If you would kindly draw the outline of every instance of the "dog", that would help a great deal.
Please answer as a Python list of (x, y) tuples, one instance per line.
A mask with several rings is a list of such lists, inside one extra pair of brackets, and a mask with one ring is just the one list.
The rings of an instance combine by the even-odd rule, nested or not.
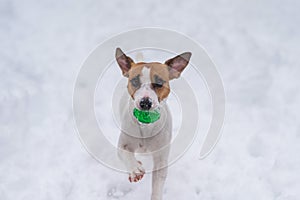
[[(152, 189), (151, 200), (162, 200), (164, 184), (167, 176), (168, 166), (169, 146), (172, 136), (172, 119), (166, 100), (170, 92), (170, 86), (169, 81), (180, 77), (180, 75), (187, 66), (191, 56), (191, 52), (186, 52), (169, 59), (165, 63), (153, 62), (146, 63), (144, 62), (138, 62), (136, 63), (119, 48), (116, 48), (115, 57), (124, 77), (128, 79), (127, 87), (128, 101), (122, 97), (120, 104), (121, 126), (121, 132), (118, 144), (118, 155), (120, 159), (125, 165), (129, 173), (129, 182), (138, 182), (143, 178), (145, 171), (141, 162), (136, 159), (135, 153), (145, 153), (150, 152), (153, 158), (152, 185)], [(134, 114), (135, 111), (144, 113), (157, 111), (159, 113), (153, 122), (149, 122), (145, 123), (138, 120)]]

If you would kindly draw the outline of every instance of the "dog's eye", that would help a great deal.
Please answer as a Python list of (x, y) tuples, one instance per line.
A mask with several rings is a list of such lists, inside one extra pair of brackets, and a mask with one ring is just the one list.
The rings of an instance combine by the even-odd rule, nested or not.
[(137, 75), (137, 76), (131, 79), (130, 81), (133, 87), (137, 88), (140, 87), (141, 83), (140, 81), (140, 77), (139, 76), (141, 75)]
[(152, 87), (155, 88), (161, 88), (166, 81), (165, 81), (158, 76), (156, 74), (154, 77), (154, 83), (152, 83)]
[(161, 88), (163, 85), (162, 84), (152, 83), (152, 87), (155, 88)]

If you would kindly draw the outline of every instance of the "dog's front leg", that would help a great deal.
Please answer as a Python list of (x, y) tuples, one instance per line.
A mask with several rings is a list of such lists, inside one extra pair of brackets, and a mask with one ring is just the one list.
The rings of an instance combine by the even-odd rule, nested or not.
[(152, 178), (152, 193), (151, 200), (162, 200), (164, 184), (167, 176), (168, 170), (168, 150), (164, 152), (163, 152), (159, 155), (157, 155), (153, 156), (154, 168), (153, 167)]
[(136, 160), (134, 153), (134, 147), (133, 147), (125, 142), (127, 140), (124, 140), (120, 139), (119, 144), (118, 155), (120, 159), (125, 165), (129, 173), (129, 181), (132, 182), (136, 182), (142, 179), (145, 173), (145, 171), (143, 167), (141, 162)]

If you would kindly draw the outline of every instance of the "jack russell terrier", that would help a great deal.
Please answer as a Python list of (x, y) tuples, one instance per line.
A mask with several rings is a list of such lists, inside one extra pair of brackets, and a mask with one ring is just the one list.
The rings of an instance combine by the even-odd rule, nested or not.
[(186, 52), (168, 60), (164, 64), (156, 62), (152, 62), (148, 63), (142, 62), (135, 63), (131, 58), (124, 54), (120, 48), (117, 48), (115, 56), (118, 64), (122, 71), (123, 76), (129, 79), (127, 85), (129, 97), (127, 102), (122, 98), (120, 103), (121, 125), (121, 132), (118, 145), (119, 150), (118, 155), (130, 173), (129, 178), (129, 182), (137, 182), (143, 178), (145, 172), (141, 162), (136, 159), (135, 153), (151, 153), (153, 160), (152, 185), (152, 191), (151, 200), (161, 200), (163, 195), (163, 188), (167, 174), (168, 159), (169, 153), (169, 146), (172, 135), (172, 120), (170, 112), (165, 101), (170, 92), (170, 88), (169, 81), (179, 77), (181, 73), (188, 64), (191, 56), (191, 52)]

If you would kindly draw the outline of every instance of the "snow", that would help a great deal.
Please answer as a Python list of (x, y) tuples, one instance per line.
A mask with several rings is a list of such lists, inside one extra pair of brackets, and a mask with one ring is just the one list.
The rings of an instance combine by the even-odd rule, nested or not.
[(300, 2), (272, 0), (234, 1), (219, 0), (205, 1), (160, 1), (154, 0), (136, 1), (71, 1), (65, 0), (54, 3), (53, 1), (34, 1), (0, 0), (0, 70), (1, 74), (0, 95), (0, 200), (51, 199), (88, 199), (92, 200), (113, 199), (127, 200), (132, 199), (149, 199), (151, 190), (151, 178), (149, 174), (139, 184), (130, 184), (127, 180), (127, 175), (119, 173), (101, 165), (86, 152), (77, 135), (72, 113), (72, 95), (74, 83), (81, 64), (95, 46), (119, 32), (143, 26), (160, 27), (176, 30), (187, 35), (203, 45), (218, 67), (223, 79), (227, 97), (227, 115), (222, 138), (210, 156), (203, 160), (198, 159), (199, 145), (195, 143), (180, 160), (170, 167), (164, 195), (165, 199), (219, 199), (226, 200), (239, 199), (248, 200), (257, 199), (296, 200), (300, 193), (300, 157), (296, 155), (300, 150), (299, 101), (299, 71), (299, 44), (300, 18), (298, 13)]

